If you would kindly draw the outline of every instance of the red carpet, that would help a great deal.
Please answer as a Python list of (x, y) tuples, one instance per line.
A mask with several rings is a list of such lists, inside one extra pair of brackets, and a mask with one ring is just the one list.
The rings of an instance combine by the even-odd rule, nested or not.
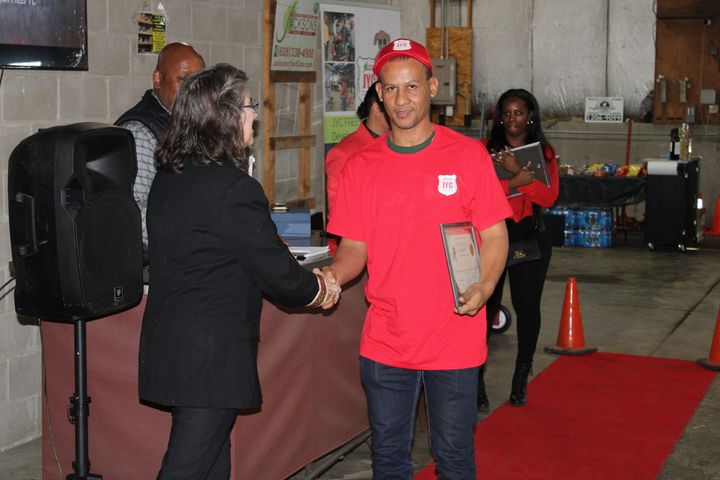
[[(507, 403), (478, 424), (475, 435), (475, 445), (479, 479), (487, 480), (572, 479), (584, 480), (597, 479), (655, 479), (716, 374), (688, 361), (605, 353), (575, 357), (562, 356), (533, 379), (528, 386), (528, 404), (523, 408), (510, 407)], [(415, 475), (415, 480), (437, 479), (433, 464)]]

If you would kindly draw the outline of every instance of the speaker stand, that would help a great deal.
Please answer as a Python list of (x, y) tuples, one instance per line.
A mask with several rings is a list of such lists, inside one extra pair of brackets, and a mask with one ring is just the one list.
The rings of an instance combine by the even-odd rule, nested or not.
[(91, 400), (87, 395), (87, 385), (86, 338), (86, 325), (85, 320), (74, 320), (74, 329), (75, 361), (74, 367), (75, 373), (75, 393), (70, 399), (70, 406), (68, 412), (70, 421), (75, 427), (75, 459), (72, 464), (74, 473), (67, 475), (66, 480), (102, 480), (102, 476), (89, 473), (90, 467), (88, 441), (88, 427), (89, 405)]

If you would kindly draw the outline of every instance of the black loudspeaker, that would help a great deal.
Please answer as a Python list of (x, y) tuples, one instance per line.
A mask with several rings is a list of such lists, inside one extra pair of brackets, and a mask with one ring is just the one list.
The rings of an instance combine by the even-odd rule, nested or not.
[(142, 296), (142, 240), (140, 211), (133, 198), (132, 186), (137, 170), (133, 133), (120, 127), (97, 123), (79, 123), (44, 129), (22, 141), (11, 153), (8, 170), (9, 222), (15, 280), (15, 306), (17, 313), (52, 320), (85, 320), (104, 316), (130, 308), (138, 303)]
[(685, 251), (688, 244), (697, 241), (697, 201), (699, 186), (700, 167), (697, 159), (684, 163), (678, 163), (678, 175), (648, 175), (646, 182), (645, 240), (650, 250), (662, 245), (676, 247), (681, 251)]

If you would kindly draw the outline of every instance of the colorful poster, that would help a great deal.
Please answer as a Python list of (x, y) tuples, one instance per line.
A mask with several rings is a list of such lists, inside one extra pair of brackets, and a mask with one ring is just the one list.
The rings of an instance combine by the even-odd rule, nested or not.
[(359, 121), (355, 113), (358, 106), (362, 101), (368, 88), (376, 79), (372, 71), (375, 55), (392, 40), (400, 36), (400, 8), (378, 5), (364, 6), (350, 2), (322, 3), (320, 7), (320, 21), (323, 68), (324, 144), (335, 144), (358, 127)]
[(271, 64), (271, 70), (284, 71), (306, 72), (316, 70), (314, 61), (316, 50), (319, 19), (318, 13), (319, 5), (316, 1), (306, 0), (281, 1), (281, 0), (277, 2)]
[(156, 13), (144, 11), (138, 11), (135, 16), (137, 23), (137, 53), (142, 54), (158, 53), (166, 46), (166, 17), (164, 13)]

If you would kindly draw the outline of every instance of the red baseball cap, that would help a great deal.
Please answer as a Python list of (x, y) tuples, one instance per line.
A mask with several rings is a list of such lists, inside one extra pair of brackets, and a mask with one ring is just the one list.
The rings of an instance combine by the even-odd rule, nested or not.
[(382, 68), (388, 61), (398, 57), (409, 57), (418, 60), (432, 72), (432, 62), (429, 54), (426, 48), (421, 44), (412, 40), (404, 38), (400, 38), (391, 42), (382, 49), (376, 57), (372, 72), (379, 77), (379, 73)]

